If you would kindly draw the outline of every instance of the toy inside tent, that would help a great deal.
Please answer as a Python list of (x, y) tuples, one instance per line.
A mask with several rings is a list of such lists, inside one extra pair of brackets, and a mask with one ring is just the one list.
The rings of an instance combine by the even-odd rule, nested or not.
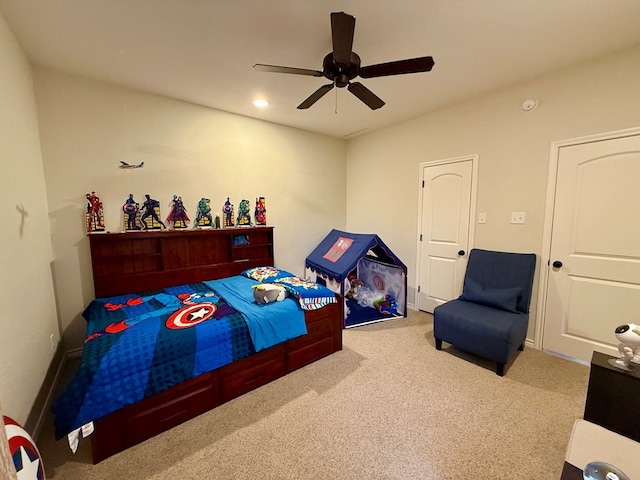
[(376, 234), (356, 234), (333, 229), (308, 256), (305, 263), (305, 274), (306, 278), (324, 285), (342, 296), (345, 302), (343, 327), (348, 328), (382, 321), (392, 318), (407, 317), (407, 268), (402, 262)]

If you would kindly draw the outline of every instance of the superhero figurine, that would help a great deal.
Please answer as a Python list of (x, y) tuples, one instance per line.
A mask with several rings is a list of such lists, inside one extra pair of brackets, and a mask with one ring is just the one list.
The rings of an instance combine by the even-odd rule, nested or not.
[(187, 215), (185, 207), (181, 196), (174, 195), (170, 204), (171, 209), (167, 218), (167, 222), (170, 229), (176, 229), (187, 228), (187, 223), (190, 219)]
[(228, 196), (227, 199), (224, 204), (222, 210), (222, 211), (224, 215), (224, 227), (232, 227), (234, 226), (233, 219), (233, 203), (232, 205), (230, 201)]
[(260, 197), (256, 199), (255, 214), (255, 219), (256, 225), (266, 225), (267, 223), (266, 218), (266, 214), (265, 197)]
[[(146, 199), (142, 206), (141, 210), (142, 214), (140, 220), (143, 230), (151, 229), (155, 229), (166, 228), (166, 225), (161, 221), (159, 217), (160, 204), (156, 199), (151, 199), (149, 194), (145, 194)], [(146, 219), (151, 216), (151, 221)]]
[(138, 224), (137, 219), (139, 212), (139, 204), (133, 199), (133, 194), (129, 194), (129, 196), (125, 202), (122, 208), (125, 215), (125, 230), (140, 230), (140, 226)]
[(86, 195), (87, 202), (86, 221), (87, 232), (89, 233), (97, 231), (105, 231), (103, 211), (103, 205), (99, 198), (93, 190), (90, 195), (88, 192)]
[(210, 200), (211, 199), (203, 197), (198, 203), (197, 209), (197, 213), (193, 228), (205, 227), (209, 227), (213, 226), (213, 221), (211, 213)]
[(250, 213), (250, 204), (249, 200), (243, 199), (239, 205), (238, 212), (238, 216), (236, 222), (236, 226), (251, 226), (252, 224)]

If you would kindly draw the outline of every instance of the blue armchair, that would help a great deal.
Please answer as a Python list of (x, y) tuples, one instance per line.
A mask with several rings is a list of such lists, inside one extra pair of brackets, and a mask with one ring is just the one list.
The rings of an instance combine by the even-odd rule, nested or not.
[(436, 349), (441, 351), (443, 340), (459, 348), (496, 362), (496, 373), (500, 376), (504, 376), (504, 368), (516, 350), (523, 350), (528, 326), (530, 302), (536, 263), (536, 255), (472, 249), (469, 256), (462, 294), (459, 298), (440, 305), (434, 309), (434, 333)]

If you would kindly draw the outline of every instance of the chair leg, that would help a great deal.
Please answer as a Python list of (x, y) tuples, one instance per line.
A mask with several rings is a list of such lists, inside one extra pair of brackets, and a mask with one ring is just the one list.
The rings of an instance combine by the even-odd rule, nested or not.
[(437, 350), (441, 350), (442, 348), (442, 340), (437, 338), (435, 338), (435, 345)]
[(504, 374), (504, 370), (505, 364), (503, 363), (496, 363), (496, 373), (497, 375), (502, 377)]

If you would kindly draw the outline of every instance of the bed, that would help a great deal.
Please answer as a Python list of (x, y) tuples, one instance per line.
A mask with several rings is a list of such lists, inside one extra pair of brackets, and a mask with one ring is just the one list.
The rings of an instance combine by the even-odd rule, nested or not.
[[(77, 373), (54, 404), (56, 435), (59, 439), (88, 421), (95, 423), (91, 438), (92, 456), (95, 463), (334, 352), (342, 348), (342, 302), (331, 292), (273, 267), (273, 227), (245, 227), (205, 230), (89, 234), (95, 297), (83, 314), (87, 320), (87, 332), (81, 363)], [(253, 299), (253, 284), (275, 283), (286, 286), (288, 295), (284, 301), (259, 306)], [(145, 366), (137, 367), (139, 358)], [(181, 337), (186, 343), (176, 343)]]

